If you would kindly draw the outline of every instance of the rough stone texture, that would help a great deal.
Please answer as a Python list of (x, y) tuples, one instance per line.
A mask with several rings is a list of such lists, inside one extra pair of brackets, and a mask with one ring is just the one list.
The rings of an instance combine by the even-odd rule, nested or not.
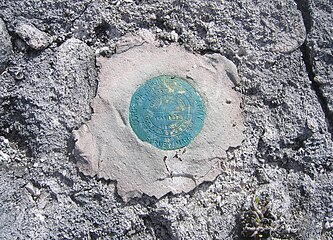
[(22, 21), (18, 21), (14, 23), (14, 30), (17, 35), (29, 46), (34, 49), (39, 50), (43, 49), (50, 45), (51, 41), (50, 37), (45, 33), (41, 31), (32, 25), (26, 23)]
[(333, 118), (333, 54), (332, 50), (333, 44), (333, 17), (332, 15), (333, 9), (331, 1), (300, 1), (299, 5), (302, 9), (308, 33), (308, 40), (304, 46), (304, 50), (306, 57), (311, 79), (318, 93), (318, 96), (325, 110), (331, 126), (331, 132), (332, 134)]
[(11, 40), (9, 35), (5, 24), (1, 18), (0, 19), (0, 47), (1, 45), (0, 52), (0, 73), (5, 69), (5, 65), (6, 65), (8, 61), (10, 56), (12, 55), (12, 49)]
[[(332, 143), (327, 120), (329, 115), (319, 91), (323, 86), (316, 88), (311, 76), (311, 66), (322, 66), (315, 74), (328, 80), (329, 75), (322, 71), (329, 62), (329, 48), (313, 45), (319, 58), (314, 58), (298, 45), (304, 40), (305, 28), (310, 34), (309, 43), (315, 43), (325, 36), (325, 42), (331, 42), (326, 37), (331, 25), (331, 3), (327, 1), (295, 1), (290, 0), (268, 1), (237, 0), (211, 1), (194, 0), (188, 1), (103, 1), (38, 1), (32, 0), (18, 1), (2, 0), (0, 4), (0, 16), (4, 21), (15, 45), (13, 58), (1, 75), (0, 94), (0, 129), (9, 145), (1, 145), (0, 192), (1, 239), (223, 239), (243, 239), (241, 218), (255, 195), (269, 200), (277, 229), (271, 229), (275, 238), (286, 239), (332, 239), (332, 190)], [(222, 172), (213, 183), (202, 184), (188, 194), (168, 195), (158, 200), (146, 196), (124, 203), (116, 194), (117, 182), (83, 176), (77, 171), (75, 161), (70, 154), (73, 145), (69, 137), (72, 130), (69, 126), (79, 127), (83, 121), (89, 119), (89, 103), (95, 93), (96, 81), (93, 52), (110, 55), (116, 52), (116, 44), (121, 36), (130, 32), (135, 32), (141, 28), (148, 29), (155, 34), (161, 47), (174, 41), (190, 50), (203, 55), (220, 52), (235, 63), (242, 81), (236, 89), (243, 94), (243, 108), (245, 123), (245, 140), (240, 148), (229, 151), (227, 160), (223, 161)], [(35, 51), (18, 47), (18, 39), (13, 30), (15, 21), (24, 18), (38, 29), (50, 35), (55, 40), (45, 50)], [(66, 52), (65, 41), (72, 38), (80, 39), (80, 44), (89, 58), (76, 58), (75, 47), (68, 65), (57, 64), (67, 54), (60, 54), (60, 47)], [(310, 18), (316, 32), (310, 33), (306, 18), (314, 12), (316, 17)], [(80, 65), (69, 65), (74, 58)], [(66, 85), (81, 78), (77, 85)], [(28, 149), (31, 157), (25, 156), (24, 149)], [(307, 8), (302, 8), (302, 3), (309, 3)], [(66, 82), (67, 71), (71, 77)], [(84, 95), (90, 98), (81, 100)]]
[[(333, 135), (333, 75), (333, 54), (332, 50), (333, 44), (333, 18), (332, 11), (333, 13), (332, 1), (314, 1), (299, 1), (299, 6), (302, 11), (304, 20), (307, 27), (308, 38), (303, 47), (303, 54), (307, 64), (307, 68), (309, 73), (309, 78), (313, 81), (313, 86), (317, 94), (318, 98), (325, 113), (332, 139)], [(332, 225), (333, 219), (333, 206), (331, 200), (331, 203), (323, 221), (323, 234), (322, 232), (323, 239), (332, 239), (333, 237)]]
[[(102, 57), (98, 58), (97, 63), (100, 67), (99, 84), (97, 95), (92, 104), (94, 112), (90, 121), (83, 125), (75, 134), (80, 170), (89, 175), (117, 181), (118, 193), (126, 200), (130, 197), (140, 196), (142, 193), (159, 198), (171, 191), (173, 193), (188, 192), (203, 182), (214, 180), (220, 172), (221, 162), (226, 160), (228, 149), (239, 147), (243, 139), (242, 133), (244, 129), (242, 116), (240, 108), (240, 94), (232, 89), (239, 80), (235, 67), (230, 61), (218, 54), (214, 54), (207, 56), (195, 55), (176, 45), (172, 45), (162, 48), (156, 47), (156, 42), (138, 42), (139, 46), (132, 46), (139, 38), (154, 39), (147, 32), (143, 37), (137, 36), (129, 36), (120, 42), (118, 49), (122, 49), (121, 53), (113, 55), (110, 59)], [(168, 75), (177, 76), (187, 80), (198, 92), (203, 100), (205, 108), (205, 115), (204, 125), (199, 134), (189, 145), (182, 149), (170, 151), (161, 150), (137, 138), (129, 123), (129, 107), (132, 95), (138, 87), (147, 80), (160, 75)]]
[[(67, 148), (69, 131), (78, 126), (83, 120), (88, 118), (91, 111), (89, 104), (95, 93), (96, 85), (96, 77), (95, 60), (92, 50), (84, 43), (76, 39), (69, 39), (55, 50), (49, 49), (37, 55), (26, 58), (20, 54), (16, 54), (16, 60), (9, 65), (9, 70), (2, 75), (2, 81), (4, 84), (4, 90), (1, 94), (1, 118), (0, 126), (7, 129), (15, 135), (18, 131), (21, 137), (19, 141), (24, 141), (33, 153), (44, 155), (53, 151), (63, 151)], [(19, 126), (20, 130), (15, 128)]]

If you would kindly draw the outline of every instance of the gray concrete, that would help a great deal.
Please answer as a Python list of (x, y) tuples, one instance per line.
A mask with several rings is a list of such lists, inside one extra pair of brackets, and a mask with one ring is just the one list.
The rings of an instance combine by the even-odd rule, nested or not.
[[(253, 216), (259, 212), (268, 220), (266, 225), (261, 221), (259, 225), (268, 228), (275, 239), (332, 239), (333, 224), (332, 207), (332, 146), (330, 102), (331, 62), (330, 44), (331, 8), (329, 1), (284, 0), (276, 1), (229, 0), (219, 1), (121, 1), (15, 1), (5, 0), (0, 3), (0, 16), (3, 20), (10, 35), (1, 40), (13, 44), (13, 54), (5, 64), (1, 63), (3, 70), (0, 81), (0, 126), (1, 132), (0, 151), (0, 239), (237, 239), (247, 239), (243, 236), (264, 234), (267, 240), (267, 232), (261, 233), (251, 229)], [(95, 55), (110, 56), (123, 51), (116, 47), (122, 35), (146, 28), (154, 34), (159, 46), (168, 46), (175, 41), (189, 51), (207, 56), (220, 53), (236, 65), (241, 82), (235, 89), (242, 94), (242, 111), (245, 127), (244, 140), (240, 148), (230, 150), (221, 166), (221, 174), (211, 183), (204, 183), (188, 193), (170, 194), (158, 199), (144, 195), (124, 203), (117, 193), (117, 182), (83, 175), (77, 168), (77, 161), (71, 154), (74, 147), (72, 132), (90, 119), (92, 111), (89, 105), (98, 89), (97, 72), (100, 66), (95, 66)], [(15, 21), (29, 19), (27, 23), (49, 36), (52, 41), (45, 49), (36, 50), (15, 33)], [(255, 195), (259, 201), (251, 203)], [(265, 200), (270, 203), (265, 211)]]

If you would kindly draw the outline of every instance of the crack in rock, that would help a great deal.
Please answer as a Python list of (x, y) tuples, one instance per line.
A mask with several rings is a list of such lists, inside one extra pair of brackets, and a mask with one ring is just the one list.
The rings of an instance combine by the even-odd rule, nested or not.
[[(165, 177), (161, 178), (159, 178), (155, 181), (163, 181), (167, 179), (171, 179), (180, 177), (187, 178), (191, 179), (195, 184), (196, 185), (197, 185), (197, 181), (207, 176), (213, 169), (215, 164), (221, 163), (218, 160), (217, 162), (210, 167), (210, 168), (205, 174), (201, 175), (200, 176), (188, 173), (174, 173), (167, 168), (169, 175)], [(223, 158), (219, 157), (214, 157), (206, 160), (206, 161), (210, 162), (216, 159), (221, 160), (223, 160)], [(199, 162), (202, 162), (204, 160), (199, 160)]]
[[(300, 49), (302, 53), (303, 59), (310, 82), (311, 80), (311, 85), (317, 97), (325, 116), (327, 124), (328, 130), (331, 136), (331, 139), (333, 139), (333, 112), (329, 110), (328, 99), (324, 94), (321, 88), (321, 84), (316, 81), (316, 75), (314, 70), (313, 55), (312, 50), (309, 45), (308, 40), (306, 38)], [(309, 34), (312, 28), (313, 24), (313, 19), (312, 19), (310, 3), (308, 0), (295, 0), (298, 8), (302, 14), (304, 24), (306, 29), (307, 35)]]

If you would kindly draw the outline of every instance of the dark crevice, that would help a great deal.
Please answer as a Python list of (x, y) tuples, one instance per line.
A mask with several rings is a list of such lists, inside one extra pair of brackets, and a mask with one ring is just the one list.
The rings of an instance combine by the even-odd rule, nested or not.
[(311, 51), (310, 46), (309, 48), (308, 44), (306, 40), (301, 47), (301, 51), (303, 55), (303, 60), (305, 64), (309, 79), (310, 79), (312, 88), (315, 92), (317, 96), (322, 109), (325, 115), (328, 125), (328, 130), (331, 135), (332, 140), (333, 138), (333, 113), (329, 110), (327, 97), (325, 97), (321, 89), (321, 87), (319, 83), (315, 81), (315, 75), (312, 62)]
[(139, 216), (143, 221), (147, 231), (149, 232), (158, 239), (163, 240), (175, 240), (179, 239), (172, 233), (171, 225), (171, 221), (164, 217), (168, 214), (167, 213), (162, 211), (153, 211), (148, 214)]
[(301, 12), (303, 20), (306, 30), (306, 31), (308, 34), (311, 30), (313, 23), (311, 13), (311, 9), (309, 0), (295, 0), (295, 2), (297, 5), (298, 10)]
[(77, 16), (72, 19), (71, 22), (72, 24), (78, 19), (82, 17), (85, 13), (90, 5), (91, 5), (92, 1), (88, 1), (84, 6), (84, 8), (79, 12)]
[(2, 135), (12, 142), (17, 143), (18, 147), (26, 152), (28, 157), (33, 157), (33, 151), (32, 146), (28, 143), (30, 143), (28, 134), (26, 132), (22, 133), (22, 129), (17, 126), (21, 125), (24, 126), (28, 125), (26, 119), (23, 115), (24, 110), (20, 106), (20, 100), (16, 97), (7, 96), (9, 97), (4, 97), (0, 99), (0, 113), (2, 114), (0, 117), (0, 135)]
[(219, 55), (220, 52), (216, 50), (210, 49), (202, 49), (204, 50), (199, 50), (199, 52), (201, 55), (212, 54), (218, 53)]
[[(307, 37), (300, 49), (301, 50), (303, 59), (309, 79), (310, 79), (312, 88), (316, 94), (319, 102), (324, 113), (326, 119), (328, 130), (331, 136), (331, 139), (333, 139), (333, 113), (329, 110), (327, 98), (324, 95), (321, 89), (321, 85), (314, 80), (316, 75), (314, 70), (312, 50), (309, 45)], [(294, 0), (302, 14), (303, 20), (306, 30), (307, 35), (309, 34), (313, 25), (312, 15), (311, 8), (309, 0)]]

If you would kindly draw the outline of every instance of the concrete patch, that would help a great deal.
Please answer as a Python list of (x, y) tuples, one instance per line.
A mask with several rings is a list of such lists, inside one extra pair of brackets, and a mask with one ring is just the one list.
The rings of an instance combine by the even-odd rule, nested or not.
[[(221, 161), (226, 160), (226, 151), (231, 147), (235, 148), (240, 145), (243, 139), (243, 121), (240, 106), (241, 101), (240, 94), (233, 89), (238, 80), (235, 65), (219, 54), (214, 54), (202, 56), (190, 53), (176, 44), (163, 48), (157, 47), (152, 37), (127, 36), (120, 44), (123, 50), (109, 58), (100, 57), (96, 60), (101, 67), (99, 76), (100, 80), (97, 95), (92, 104), (94, 111), (91, 120), (73, 133), (77, 140), (75, 150), (79, 168), (85, 174), (107, 179), (116, 180), (118, 184), (118, 192), (124, 200), (145, 194), (159, 198), (170, 192), (175, 193), (188, 192), (204, 181), (213, 181), (220, 172)], [(205, 111), (205, 118), (203, 126), (199, 134), (186, 147), (176, 150), (162, 150), (139, 138), (131, 127), (129, 120), (130, 101), (136, 90), (149, 79), (162, 75), (175, 76), (183, 79), (200, 94)], [(137, 44), (138, 39), (143, 39), (142, 44)], [(142, 34), (148, 36), (147, 31)]]

